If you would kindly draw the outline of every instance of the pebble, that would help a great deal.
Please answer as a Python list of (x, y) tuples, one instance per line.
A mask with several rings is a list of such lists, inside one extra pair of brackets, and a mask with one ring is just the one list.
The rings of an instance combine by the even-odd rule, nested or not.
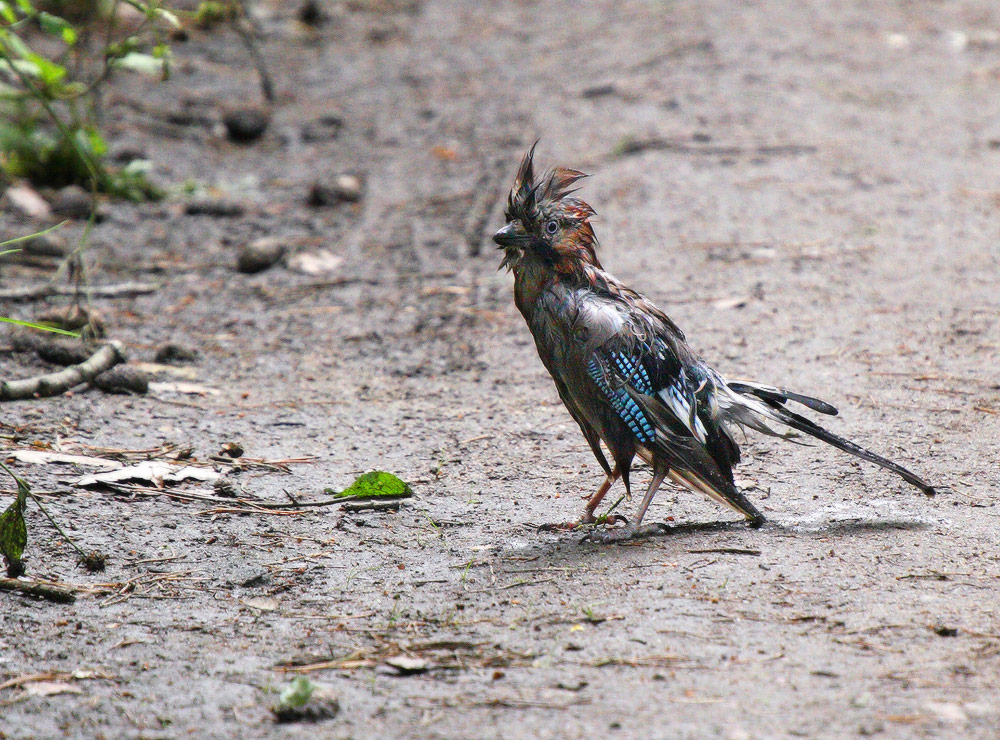
[(304, 142), (308, 143), (329, 141), (337, 138), (343, 125), (343, 118), (339, 114), (333, 113), (328, 113), (311, 122), (306, 123), (301, 130), (301, 137)]
[(33, 189), (27, 186), (11, 186), (5, 192), (5, 199), (7, 203), (13, 210), (33, 219), (44, 220), (51, 218), (52, 214), (52, 209), (48, 202), (44, 199)]
[(343, 202), (355, 203), (361, 200), (364, 188), (364, 182), (362, 178), (353, 174), (341, 174), (334, 177), (332, 185), (328, 185), (318, 182), (313, 183), (309, 190), (308, 203), (313, 206), (323, 206), (336, 205)]
[(231, 141), (246, 143), (259, 139), (264, 133), (270, 121), (270, 112), (260, 107), (231, 108), (223, 113), (223, 121), (228, 137)]
[(93, 381), (93, 385), (105, 392), (110, 393), (135, 394), (145, 394), (148, 390), (148, 377), (146, 373), (133, 366), (125, 364), (116, 366), (96, 376)]
[(154, 358), (156, 362), (163, 363), (181, 363), (192, 362), (196, 360), (198, 356), (197, 351), (175, 343), (166, 343), (157, 348)]
[(46, 233), (20, 243), (15, 246), (23, 250), (24, 254), (33, 256), (44, 257), (64, 257), (69, 251), (68, 244), (64, 238), (54, 233)]
[(84, 219), (89, 218), (93, 204), (91, 195), (79, 185), (70, 185), (56, 191), (51, 200), (52, 211), (59, 216), (76, 219)]
[(239, 272), (250, 274), (260, 272), (269, 268), (279, 261), (286, 252), (286, 240), (274, 237), (265, 237), (245, 245), (240, 249), (237, 258), (237, 268)]

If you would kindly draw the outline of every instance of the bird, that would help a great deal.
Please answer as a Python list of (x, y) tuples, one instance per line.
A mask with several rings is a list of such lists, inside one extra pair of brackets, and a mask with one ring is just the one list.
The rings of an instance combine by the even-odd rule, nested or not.
[[(603, 267), (597, 255), (598, 241), (591, 221), (595, 210), (576, 195), (583, 172), (559, 166), (535, 176), (534, 157), (537, 140), (523, 157), (507, 199), (504, 225), (492, 238), (504, 255), (499, 267), (514, 274), (514, 303), (527, 324), (542, 362), (552, 378), (562, 402), (578, 426), (606, 476), (577, 521), (555, 526), (570, 529), (588, 527), (590, 539), (609, 544), (651, 534), (657, 526), (642, 526), (642, 520), (657, 491), (666, 480), (707, 496), (741, 513), (750, 527), (761, 527), (767, 520), (736, 485), (732, 469), (741, 459), (737, 431), (749, 429), (770, 436), (792, 439), (805, 434), (895, 473), (930, 497), (936, 490), (912, 471), (829, 431), (788, 406), (792, 403), (821, 414), (835, 416), (838, 409), (823, 400), (772, 385), (725, 378), (691, 349), (681, 328), (646, 296), (623, 283)], [(594, 512), (619, 477), (631, 499), (630, 471), (636, 456), (652, 468), (652, 477), (632, 522), (618, 516), (599, 519)]]

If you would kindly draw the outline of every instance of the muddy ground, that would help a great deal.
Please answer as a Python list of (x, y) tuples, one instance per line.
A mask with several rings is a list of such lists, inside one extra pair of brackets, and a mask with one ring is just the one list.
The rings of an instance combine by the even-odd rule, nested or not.
[[(163, 388), (127, 399), (93, 390), (0, 407), (0, 444), (9, 449), (40, 445), (134, 461), (189, 448), (200, 465), (231, 441), (257, 460), (295, 460), (283, 468), (215, 464), (244, 485), (243, 499), (282, 504), (289, 515), (143, 492), (86, 491), (69, 485), (88, 469), (17, 464), (82, 546), (108, 555), (105, 573), (86, 573), (34, 507), (29, 507), (28, 575), (78, 587), (72, 606), (0, 594), (0, 737), (9, 738), (502, 738), (995, 738), (1000, 721), (1000, 563), (997, 551), (1000, 322), (1000, 13), (994, 3), (714, 2), (388, 2), (333, 4), (318, 30), (297, 23), (293, 4), (262, 4), (258, 14), (279, 99), (264, 139), (240, 146), (218, 135), (219, 109), (259, 98), (256, 77), (237, 38), (221, 29), (176, 45), (177, 74), (161, 86), (122, 77), (106, 97), (106, 125), (117, 150), (147, 155), (161, 183), (190, 186), (161, 204), (113, 204), (90, 238), (91, 283), (156, 282), (152, 294), (93, 301), (134, 361), (147, 361), (167, 341), (197, 350), (199, 358), (153, 380), (211, 388), (197, 396)], [(538, 136), (540, 160), (592, 171), (583, 194), (597, 208), (604, 265), (660, 303), (724, 374), (778, 383), (831, 400), (843, 413), (829, 427), (904, 462), (944, 489), (930, 501), (894, 476), (825, 448), (749, 438), (738, 478), (772, 523), (750, 531), (710, 500), (664, 489), (648, 518), (673, 524), (671, 534), (618, 547), (582, 543), (578, 534), (537, 533), (534, 525), (576, 517), (601, 474), (537, 358), (487, 236), (502, 223), (498, 201), (523, 150)], [(417, 493), (394, 513), (293, 508), (376, 468), (409, 480)], [(269, 235), (306, 254), (325, 247), (344, 260), (328, 275), (306, 275), (281, 266), (250, 276), (233, 269), (239, 246)], [(340, 714), (319, 723), (274, 724), (276, 693), (300, 674), (337, 694)], [(362, 201), (318, 208), (305, 204), (310, 185), (345, 171), (365, 177)], [(52, 268), (5, 265), (3, 288), (44, 284)], [(186, 215), (191, 196), (242, 203), (238, 216)], [(26, 355), (2, 353), (3, 377), (29, 376), (47, 368)], [(2, 305), (5, 314), (28, 319), (68, 299)], [(8, 210), (0, 216), (4, 236), (36, 227)], [(410, 676), (385, 663), (401, 655), (417, 660)], [(169, 490), (212, 494), (203, 484)]]

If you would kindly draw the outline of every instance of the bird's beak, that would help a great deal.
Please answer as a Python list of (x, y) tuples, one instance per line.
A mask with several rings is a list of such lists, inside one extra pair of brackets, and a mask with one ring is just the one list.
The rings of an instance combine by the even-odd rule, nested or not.
[(503, 248), (517, 246), (525, 240), (526, 234), (522, 231), (518, 231), (518, 225), (516, 221), (512, 221), (496, 232), (493, 236), (493, 241)]

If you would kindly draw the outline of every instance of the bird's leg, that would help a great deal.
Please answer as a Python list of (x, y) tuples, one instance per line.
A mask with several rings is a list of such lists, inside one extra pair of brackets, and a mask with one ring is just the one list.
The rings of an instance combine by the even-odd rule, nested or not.
[(639, 526), (652, 500), (670, 469), (656, 470), (639, 507), (634, 523), (629, 523), (622, 527), (589, 534), (586, 539), (605, 544), (624, 541), (652, 533), (660, 529), (659, 525)]
[(594, 516), (594, 512), (613, 484), (620, 476), (619, 468), (615, 465), (610, 475), (606, 475), (605, 479), (595, 493), (589, 497), (588, 502), (583, 513), (579, 519), (573, 522), (541, 525), (538, 530), (547, 531), (559, 530), (564, 531), (570, 531), (580, 527), (598, 522), (598, 518)]

